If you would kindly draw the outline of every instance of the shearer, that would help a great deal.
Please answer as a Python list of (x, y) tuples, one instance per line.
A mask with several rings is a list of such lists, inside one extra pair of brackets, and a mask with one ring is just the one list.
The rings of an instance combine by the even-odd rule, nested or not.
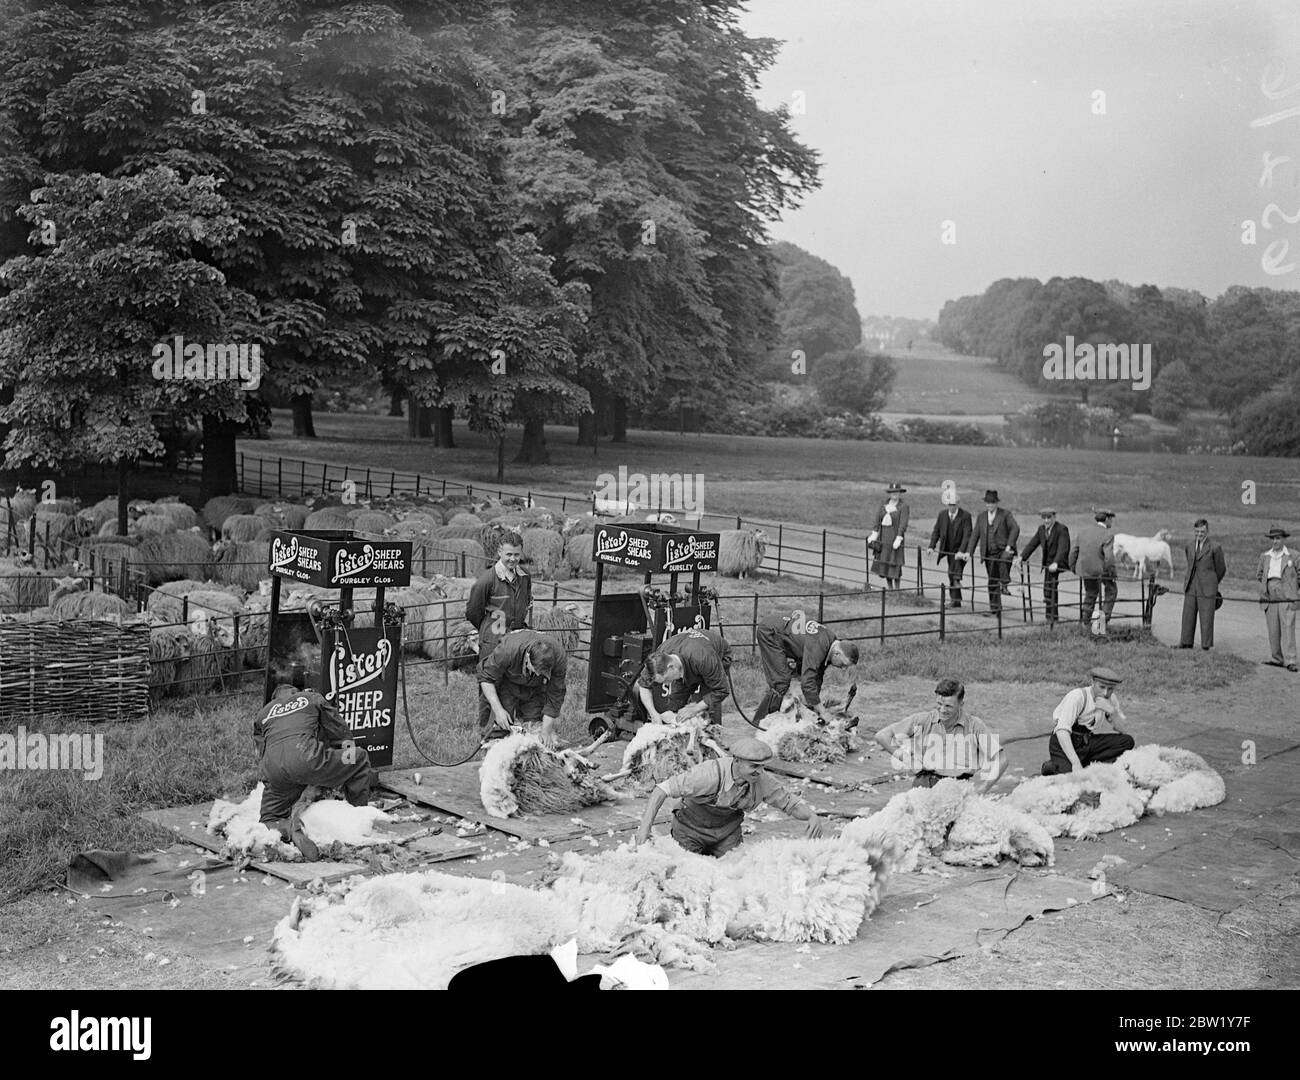
[(648, 659), (644, 670), (636, 685), (633, 702), (634, 718), (639, 721), (665, 722), (664, 712), (672, 712), (681, 721), (707, 711), (713, 724), (721, 723), (721, 707), (729, 693), (729, 675), (732, 659), (730, 646), (717, 630), (690, 628), (667, 638)]
[[(479, 660), (487, 658), (508, 632), (528, 627), (532, 600), (530, 576), (520, 568), (523, 549), (522, 537), (515, 531), (508, 531), (501, 537), (497, 561), (475, 581), (467, 600), (466, 619), (478, 632)], [(487, 699), (480, 694), (478, 716), (479, 728), (485, 731), (491, 727), (492, 711)]]
[(253, 737), (261, 765), (261, 778), (265, 784), (260, 809), (260, 821), (294, 844), (308, 861), (319, 859), (319, 851), (302, 828), (296, 806), (307, 787), (342, 788), (348, 802), (356, 807), (368, 804), (373, 775), (367, 751), (352, 744), (350, 732), (335, 706), (314, 690), (304, 689), (300, 672), (294, 684), (281, 681), (253, 724)]
[(779, 710), (792, 678), (792, 668), (800, 672), (802, 692), (807, 705), (815, 710), (823, 722), (832, 719), (821, 699), (821, 690), (827, 667), (847, 668), (858, 662), (860, 653), (857, 644), (839, 640), (829, 628), (805, 617), (803, 612), (796, 610), (787, 615), (771, 614), (756, 623), (755, 636), (769, 690), (757, 707), (752, 722), (755, 726), (766, 714)]
[[(1055, 728), (1049, 739), (1049, 760), (1042, 765), (1041, 771), (1044, 776), (1078, 771), (1095, 762), (1112, 762), (1136, 745), (1134, 739), (1119, 728), (1121, 722), (1127, 725), (1127, 720), (1113, 691), (1122, 681), (1121, 677), (1108, 667), (1096, 667), (1090, 671), (1091, 685), (1074, 689), (1068, 692), (1054, 711)], [(1106, 718), (1112, 729), (1111, 733), (1096, 733), (1094, 729), (1097, 719)]]
[(976, 716), (964, 713), (965, 686), (954, 678), (944, 678), (935, 686), (936, 704), (934, 709), (912, 714), (880, 730), (876, 735), (877, 743), (890, 753), (897, 769), (914, 772), (913, 788), (931, 788), (945, 777), (976, 781), (976, 794), (985, 794), (996, 784), (1007, 768), (1006, 753), (1000, 749), (998, 737)]
[(722, 757), (710, 759), (657, 784), (652, 790), (633, 844), (638, 845), (649, 839), (655, 818), (667, 797), (679, 798), (680, 804), (674, 812), (670, 834), (686, 851), (718, 858), (742, 843), (743, 815), (761, 802), (807, 823), (806, 835), (813, 838), (822, 836), (824, 824), (810, 804), (799, 799), (769, 774), (763, 764), (774, 755), (771, 747), (757, 738), (745, 737), (736, 740)]
[(481, 726), (480, 734), (484, 739), (501, 737), (509, 733), (512, 723), (541, 721), (540, 740), (548, 749), (556, 746), (555, 728), (566, 694), (567, 654), (562, 644), (551, 634), (529, 629), (510, 631), (490, 654), (481, 659), (478, 666), (479, 687), (495, 725), (491, 730)]

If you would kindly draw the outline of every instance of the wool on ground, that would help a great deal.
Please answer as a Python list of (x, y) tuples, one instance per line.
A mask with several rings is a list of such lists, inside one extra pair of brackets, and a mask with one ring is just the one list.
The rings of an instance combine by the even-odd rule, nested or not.
[[(226, 850), (258, 858), (269, 857), (285, 859), (301, 858), (296, 848), (284, 842), (277, 831), (262, 825), (258, 821), (264, 784), (260, 783), (239, 804), (217, 799), (209, 815), (208, 832), (224, 837)], [(377, 823), (392, 821), (391, 817), (377, 807), (349, 805), (346, 801), (331, 798), (314, 801), (302, 811), (301, 821), (306, 834), (322, 848), (337, 844), (347, 847), (366, 847), (392, 843), (391, 838), (375, 832)]]
[(1146, 810), (1159, 816), (1169, 812), (1183, 812), (1219, 804), (1226, 798), (1226, 791), (1223, 778), (1197, 754), (1185, 749), (1148, 744), (1126, 752), (1117, 761), (1135, 787), (1152, 792)]

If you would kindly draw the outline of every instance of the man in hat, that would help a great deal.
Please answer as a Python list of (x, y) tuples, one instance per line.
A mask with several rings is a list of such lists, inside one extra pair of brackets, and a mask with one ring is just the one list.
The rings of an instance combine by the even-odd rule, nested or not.
[(934, 709), (914, 713), (876, 732), (877, 742), (889, 753), (896, 769), (914, 773), (912, 788), (931, 788), (944, 777), (976, 781), (976, 794), (984, 794), (996, 784), (1007, 767), (1007, 757), (1000, 747), (998, 738), (980, 718), (963, 712), (965, 688), (957, 679), (945, 678), (935, 686), (936, 704)]
[(858, 662), (860, 654), (856, 643), (839, 640), (831, 629), (806, 617), (802, 611), (796, 610), (787, 614), (777, 613), (766, 616), (756, 624), (755, 637), (768, 688), (767, 693), (757, 706), (752, 723), (757, 724), (767, 713), (778, 711), (789, 688), (793, 672), (798, 670), (804, 702), (824, 720), (830, 720), (830, 714), (821, 700), (822, 685), (827, 667), (846, 668)]
[[(501, 538), (496, 563), (477, 578), (469, 594), (466, 609), (466, 618), (478, 632), (478, 659), (486, 658), (509, 631), (528, 627), (531, 604), (531, 578), (520, 567), (523, 550), (522, 538), (517, 531), (508, 531)], [(491, 726), (491, 710), (486, 698), (479, 696), (479, 727), (485, 730)]]
[(477, 675), (481, 692), (486, 699), (496, 727), (490, 731), (480, 727), (480, 735), (485, 738), (499, 737), (508, 733), (513, 723), (541, 721), (540, 739), (545, 746), (554, 747), (556, 743), (554, 731), (566, 694), (567, 654), (562, 644), (553, 635), (530, 629), (509, 631), (489, 655), (479, 661)]
[(1193, 648), (1198, 619), (1200, 626), (1201, 647), (1204, 651), (1212, 648), (1215, 612), (1217, 608), (1220, 581), (1226, 576), (1226, 565), (1221, 546), (1209, 540), (1208, 520), (1201, 518), (1193, 522), (1194, 539), (1184, 546), (1186, 565), (1180, 648)]
[(1285, 666), (1291, 672), (1298, 671), (1295, 627), (1297, 610), (1300, 610), (1300, 585), (1294, 554), (1289, 551), (1284, 542), (1290, 533), (1275, 525), (1266, 536), (1272, 543), (1271, 548), (1261, 554), (1256, 574), (1261, 586), (1260, 602), (1264, 607), (1270, 647), (1270, 658), (1266, 663), (1271, 666)]
[(718, 858), (741, 843), (744, 813), (764, 803), (807, 823), (806, 836), (814, 838), (822, 835), (823, 823), (812, 806), (799, 799), (768, 773), (763, 764), (773, 756), (772, 748), (757, 738), (743, 737), (734, 741), (725, 755), (704, 762), (657, 784), (651, 793), (633, 844), (641, 844), (649, 838), (652, 825), (666, 798), (680, 798), (670, 833), (685, 850)]
[[(1049, 739), (1049, 760), (1042, 765), (1041, 773), (1047, 775), (1077, 771), (1092, 763), (1114, 761), (1135, 745), (1134, 739), (1120, 730), (1120, 723), (1127, 725), (1127, 720), (1113, 691), (1123, 679), (1106, 666), (1091, 669), (1091, 685), (1071, 690), (1064, 697), (1053, 713), (1055, 728)], [(1096, 733), (1095, 728), (1098, 718), (1105, 718), (1113, 730), (1109, 733)]]
[(1056, 512), (1054, 508), (1045, 508), (1040, 511), (1041, 524), (1018, 558), (1026, 564), (1035, 551), (1042, 549), (1043, 591), (1046, 618), (1049, 626), (1054, 626), (1058, 620), (1058, 581), (1062, 566), (1066, 566), (1071, 548), (1069, 529), (1056, 522)]
[(732, 659), (730, 646), (717, 630), (689, 628), (667, 638), (649, 658), (635, 689), (633, 704), (635, 718), (641, 721), (662, 722), (661, 713), (671, 711), (682, 721), (707, 710), (712, 723), (721, 723), (721, 708), (730, 691), (729, 674)]
[(969, 543), (972, 532), (972, 515), (960, 506), (955, 488), (944, 487), (941, 498), (944, 508), (939, 513), (930, 537), (929, 550), (939, 563), (946, 559), (948, 563), (948, 597), (951, 608), (962, 608), (962, 592), (961, 587), (964, 565), (959, 555)]
[(985, 512), (976, 517), (972, 534), (958, 558), (964, 560), (972, 554), (982, 554), (988, 578), (989, 607), (990, 615), (1001, 612), (1001, 595), (1009, 592), (1010, 564), (1016, 553), (1016, 546), (1019, 536), (1019, 525), (1009, 511), (1000, 508), (998, 491), (991, 489), (986, 491), (984, 498)]
[(318, 849), (302, 829), (296, 805), (308, 787), (341, 788), (351, 806), (365, 806), (370, 796), (373, 774), (367, 751), (354, 745), (350, 731), (335, 706), (317, 692), (282, 681), (254, 721), (252, 735), (260, 763), (260, 779), (265, 783), (258, 820), (294, 844), (309, 862), (319, 858)]
[(1118, 592), (1116, 567), (1114, 553), (1114, 534), (1110, 525), (1115, 516), (1114, 512), (1103, 508), (1094, 511), (1094, 522), (1081, 530), (1069, 553), (1069, 569), (1083, 580), (1084, 599), (1080, 614), (1080, 623), (1092, 627), (1093, 613), (1100, 597), (1101, 614), (1099, 630), (1093, 631), (1102, 636), (1106, 635)]

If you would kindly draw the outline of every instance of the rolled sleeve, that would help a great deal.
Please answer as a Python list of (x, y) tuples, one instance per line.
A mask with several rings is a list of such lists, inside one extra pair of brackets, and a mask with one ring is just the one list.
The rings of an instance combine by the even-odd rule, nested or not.
[(661, 782), (656, 786), (670, 798), (703, 797), (717, 793), (720, 783), (720, 773), (717, 758), (692, 767)]
[(789, 815), (802, 804), (803, 800), (792, 793), (769, 774), (765, 772), (758, 778), (751, 785), (758, 800)]
[(1081, 714), (1086, 702), (1085, 692), (1079, 688), (1068, 692), (1052, 714), (1055, 722), (1054, 730), (1070, 731)]

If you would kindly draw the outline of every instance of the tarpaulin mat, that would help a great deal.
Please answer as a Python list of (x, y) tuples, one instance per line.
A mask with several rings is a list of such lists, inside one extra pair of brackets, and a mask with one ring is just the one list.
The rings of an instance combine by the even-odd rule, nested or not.
[[(169, 830), (183, 841), (215, 853), (220, 853), (224, 844), (220, 837), (206, 831), (212, 803), (143, 812), (141, 816)], [(357, 873), (370, 873), (372, 869), (369, 863), (322, 860), (312, 862), (254, 860), (250, 865), (256, 869), (293, 884), (306, 884), (318, 879), (327, 883), (338, 881)], [(436, 835), (422, 837), (411, 842), (422, 860), (430, 863), (470, 856), (482, 849), (482, 844), (459, 838)], [(395, 830), (398, 835), (422, 832), (417, 823), (409, 823), (401, 830)]]
[(1093, 900), (1090, 882), (1034, 871), (998, 869), (979, 871), (946, 868), (951, 877), (923, 874), (904, 875), (891, 881), (880, 906), (863, 925), (855, 942), (845, 946), (779, 943), (746, 943), (732, 951), (714, 950), (717, 973), (669, 972), (673, 989), (847, 989), (872, 986), (892, 970), (926, 966), (991, 947), (1030, 917)]

